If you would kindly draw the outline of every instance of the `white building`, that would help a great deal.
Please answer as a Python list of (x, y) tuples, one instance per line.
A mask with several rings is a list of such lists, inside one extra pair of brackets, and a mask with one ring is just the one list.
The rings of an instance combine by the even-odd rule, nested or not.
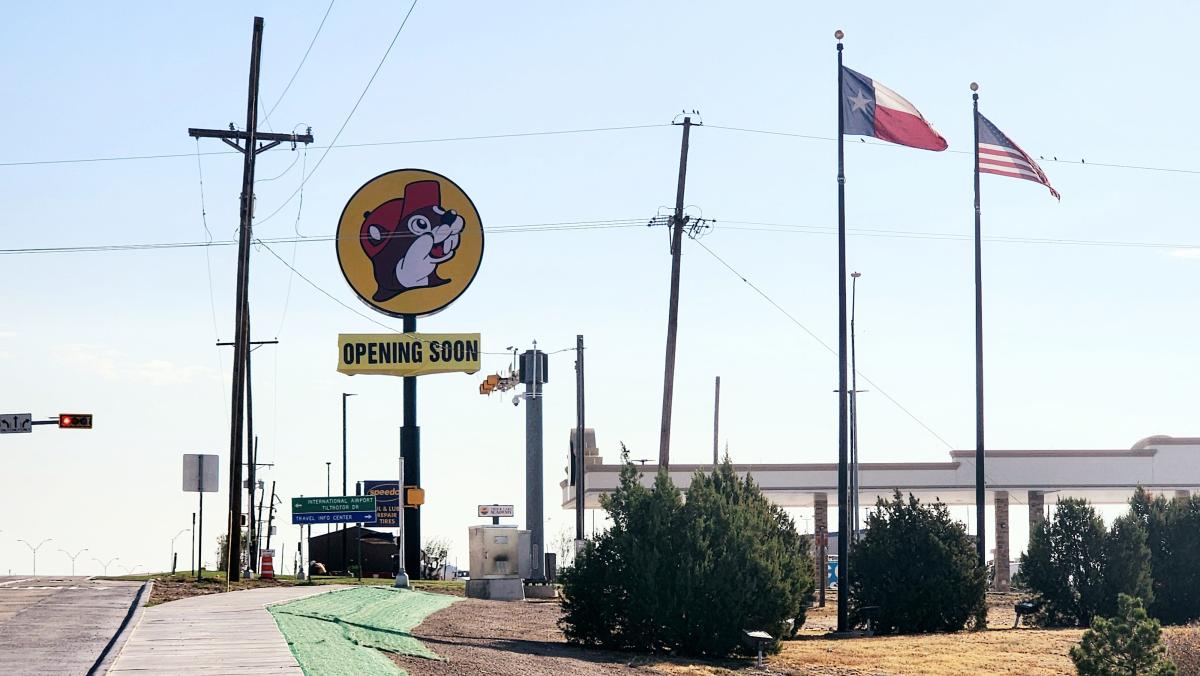
[[(1045, 496), (1085, 498), (1095, 504), (1124, 504), (1138, 485), (1152, 492), (1184, 497), (1200, 489), (1200, 438), (1155, 436), (1139, 441), (1129, 450), (987, 450), (985, 460), (987, 504), (995, 506), (996, 559), (996, 586), (1007, 589), (1009, 577), (1009, 495), (1029, 504), (1030, 532), (1045, 516)], [(878, 497), (890, 498), (895, 489), (928, 502), (937, 500), (948, 505), (975, 505), (975, 451), (952, 451), (948, 462), (860, 463), (860, 505), (873, 505)], [(837, 506), (838, 465), (834, 463), (808, 463), (800, 464), (734, 464), (738, 474), (750, 473), (767, 496), (779, 506), (813, 508), (815, 531), (818, 537), (826, 533), (829, 506)], [(594, 445), (594, 436), (589, 429), (585, 483), (585, 509), (599, 508), (599, 496), (616, 488), (620, 464), (603, 464)], [(695, 470), (710, 470), (712, 465), (672, 464), (669, 473), (676, 486), (685, 493)], [(575, 510), (575, 487), (563, 480), (563, 509)], [(643, 484), (650, 485), (659, 469), (655, 463), (641, 467)]]

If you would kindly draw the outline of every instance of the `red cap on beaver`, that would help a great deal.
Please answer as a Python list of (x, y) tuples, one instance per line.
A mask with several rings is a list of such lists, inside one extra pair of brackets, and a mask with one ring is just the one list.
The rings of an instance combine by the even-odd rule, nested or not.
[[(360, 243), (368, 257), (373, 258), (383, 250), (390, 238), (412, 236), (403, 224), (414, 213), (420, 210), (440, 205), (440, 185), (436, 180), (413, 181), (406, 185), (403, 198), (388, 200), (372, 211), (364, 213), (364, 220), (360, 229)], [(373, 226), (378, 228), (380, 239), (371, 238), (370, 228)]]

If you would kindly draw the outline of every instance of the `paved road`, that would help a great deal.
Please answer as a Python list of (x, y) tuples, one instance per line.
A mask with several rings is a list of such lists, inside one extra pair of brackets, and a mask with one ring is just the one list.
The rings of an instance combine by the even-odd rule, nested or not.
[(87, 673), (125, 618), (141, 584), (134, 582), (98, 581), (82, 577), (15, 577), (0, 577), (0, 674), (28, 674), (83, 675)]
[(266, 606), (345, 587), (331, 585), (311, 587), (269, 587), (186, 598), (146, 609), (108, 672), (108, 676), (167, 676), (196, 674), (302, 676), (302, 671)]

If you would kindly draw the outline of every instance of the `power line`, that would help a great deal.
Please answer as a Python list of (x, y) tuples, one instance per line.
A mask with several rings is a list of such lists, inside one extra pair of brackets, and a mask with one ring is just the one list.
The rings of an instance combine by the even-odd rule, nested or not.
[[(1088, 161), (1084, 158), (1077, 160), (1060, 159), (1052, 154), (1048, 159), (1045, 155), (1039, 155), (1039, 160), (1048, 163), (1065, 164), (1144, 171), (1188, 174), (1195, 175), (1200, 174), (1200, 170), (1179, 168)], [(709, 124), (707, 128), (744, 133), (789, 137), (807, 140), (835, 142), (836, 137), (805, 134), (786, 131), (715, 125)], [(902, 146), (889, 143), (859, 139), (861, 145), (866, 145), (890, 148), (898, 148)], [(971, 155), (975, 152), (971, 150), (948, 149), (944, 152), (956, 154)]]
[[(764, 292), (698, 239), (694, 239), (695, 243), (703, 249), (779, 311), (829, 352), (836, 355), (836, 351), (806, 326)], [(949, 449), (954, 450), (953, 446), (929, 426), (872, 380), (860, 371), (857, 371), (858, 375), (889, 401)]]
[[(1102, 246), (1136, 248), (1157, 248), (1161, 249), (1194, 248), (1200, 245), (1163, 242), (1151, 242), (1120, 240), (1104, 240), (1049, 238), (1022, 236), (989, 235), (983, 237), (984, 241), (1031, 244), (1085, 246)], [(847, 232), (856, 236), (917, 239), (948, 240), (972, 240), (972, 234), (929, 231), (911, 231), (870, 228), (848, 228)], [(797, 234), (836, 234), (836, 228), (825, 226), (814, 226), (795, 224), (724, 220), (720, 223), (763, 227), (726, 227), (726, 229), (765, 232), (779, 232)]]
[[(320, 293), (344, 308), (390, 332), (406, 336), (404, 332), (386, 324), (344, 302), (326, 290), (301, 272), (276, 252), (265, 242), (255, 238), (255, 242), (264, 248), (293, 273)], [(545, 354), (555, 354), (576, 349), (572, 347), (553, 351)], [(502, 354), (485, 352), (482, 354)]]
[(266, 112), (264, 119), (268, 124), (271, 115), (289, 91), (297, 76), (304, 65), (325, 23), (334, 4), (335, 0), (331, 0), (303, 56), (285, 87), (269, 111)]
[[(532, 137), (569, 135), (639, 130), (671, 126), (665, 123), (644, 124), (555, 130), (542, 130), (414, 139), (354, 143), (337, 145), (311, 145), (313, 150), (348, 149), (434, 143), (464, 142), (490, 140), (497, 140)], [(158, 154), (115, 156), (0, 162), (0, 167), (7, 167), (91, 163), (159, 159), (192, 158), (193, 153), (165, 153)], [(200, 155), (239, 155), (234, 151), (205, 151)]]
[[(276, 333), (276, 338), (281, 334), (287, 315), (289, 307), (291, 294), (295, 273), (289, 273), (288, 282), (279, 324)], [(296, 218), (294, 222), (294, 230), (297, 237), (303, 237), (299, 232), (298, 227), (302, 212), (304, 199), (303, 191), (301, 191), (297, 209)], [(294, 266), (298, 251), (299, 241), (293, 243), (291, 261)], [(307, 148), (304, 148), (303, 155), (304, 162), (302, 166), (301, 177), (306, 172), (307, 158)]]
[[(334, 143), (325, 146), (313, 145), (314, 150), (348, 149), (420, 144), (477, 141), (650, 129), (671, 126), (667, 123), (654, 123), (559, 130), (546, 130), (457, 136), (354, 143), (338, 145)], [(188, 158), (193, 157), (192, 153), (160, 153), (154, 154), (108, 156), (0, 162), (0, 168), (29, 166)], [(1039, 155), (1039, 160), (1048, 163), (1194, 175), (1200, 175), (1200, 169), (1193, 169), (1095, 161), (1059, 159), (1055, 156)], [(795, 132), (711, 124), (706, 124), (706, 128), (742, 133), (787, 137), (813, 141), (834, 142), (836, 137)], [(898, 148), (895, 144), (860, 139), (860, 144), (886, 148)], [(231, 151), (207, 151), (201, 155), (234, 155), (239, 154)], [(947, 153), (970, 154), (974, 151), (947, 149)]]
[[(18, 248), (0, 249), (1, 255), (129, 251), (183, 249), (236, 245), (236, 240), (210, 240), (193, 242), (138, 243)], [(643, 219), (629, 219), (625, 221), (603, 221), (592, 224), (586, 223), (536, 224), (490, 227), (486, 232), (491, 235), (516, 234), (542, 232), (570, 231), (644, 227)], [(260, 239), (254, 241), (274, 244), (310, 242), (329, 242), (337, 240), (336, 236), (298, 236)], [(358, 239), (357, 234), (349, 239)]]
[[(228, 246), (236, 243), (231, 240), (211, 240), (202, 242), (135, 243), (50, 247), (33, 247), (0, 249), (0, 255), (10, 255), (181, 249), (211, 246)], [(643, 228), (646, 224), (644, 218), (577, 221), (524, 224), (490, 227), (485, 232), (489, 235), (584, 231), (614, 229)], [(982, 238), (988, 242), (1064, 246), (1078, 246), (1165, 249), (1200, 249), (1200, 244), (1183, 243), (1045, 238), (993, 235)], [(751, 221), (720, 221), (721, 227), (728, 230), (798, 234), (832, 235), (837, 231), (831, 227)], [(908, 231), (862, 228), (850, 228), (847, 233), (854, 236), (957, 241), (969, 240), (971, 236), (966, 234), (943, 232)], [(272, 243), (325, 242), (335, 241), (335, 236), (298, 236), (270, 238), (261, 241)]]
[[(199, 138), (196, 138), (196, 155), (202, 223), (205, 233), (206, 241), (213, 242), (212, 234), (207, 222), (205, 192)], [(220, 337), (215, 306), (215, 295), (209, 248), (205, 248), (206, 273), (209, 290), (210, 310), (214, 335), (214, 342), (220, 342)], [(220, 347), (214, 347), (218, 368), (218, 373), (223, 373), (223, 360)], [(221, 392), (221, 400), (222, 405), (228, 406), (228, 397), (221, 382), (218, 382), (218, 388)]]
[(396, 31), (392, 39), (362, 91), (329, 145), (318, 159), (312, 171), (301, 179), (300, 185), (288, 198), (273, 211), (263, 218), (257, 220), (256, 224), (264, 223), (282, 211), (300, 192), (311, 176), (315, 174), (348, 125), (381, 70), (413, 12), (418, 0), (413, 0), (408, 11)]
[(264, 241), (256, 238), (254, 241), (263, 247), (285, 266), (289, 268), (293, 273), (321, 293), (346, 309), (375, 324), (391, 332), (402, 333), (393, 327), (383, 323), (351, 306), (342, 301), (319, 285), (314, 282), (302, 273), (277, 253)]

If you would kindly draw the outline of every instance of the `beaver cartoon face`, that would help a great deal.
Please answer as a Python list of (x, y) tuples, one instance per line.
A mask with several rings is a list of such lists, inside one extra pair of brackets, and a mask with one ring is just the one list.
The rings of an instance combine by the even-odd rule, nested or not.
[(449, 281), (438, 276), (438, 265), (453, 258), (458, 248), (465, 223), (463, 218), (453, 210), (444, 209), (441, 205), (439, 182), (426, 180), (409, 183), (405, 188), (404, 197), (387, 201), (365, 214), (360, 231), (360, 243), (372, 262), (377, 289), (372, 299), (378, 302), (386, 301), (408, 290), (443, 285)]

